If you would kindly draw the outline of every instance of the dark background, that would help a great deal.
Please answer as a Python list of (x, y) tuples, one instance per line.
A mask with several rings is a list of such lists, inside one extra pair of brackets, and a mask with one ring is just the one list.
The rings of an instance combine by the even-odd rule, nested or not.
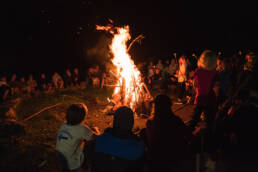
[(157, 1), (104, 1), (84, 0), (64, 0), (24, 1), (15, 0), (6, 2), (3, 6), (4, 7), (3, 14), (4, 18), (1, 25), (4, 30), (2, 33), (2, 48), (0, 69), (1, 73), (8, 73), (15, 72), (20, 73), (61, 71), (67, 68), (71, 68), (76, 66), (80, 68), (86, 68), (97, 63), (107, 60), (106, 57), (99, 55), (90, 55), (87, 53), (89, 49), (101, 47), (106, 47), (104, 40), (110, 36), (106, 33), (95, 30), (95, 24), (104, 25), (108, 24), (108, 19), (112, 19), (117, 26), (130, 25), (132, 39), (142, 33), (146, 38), (143, 40), (141, 45), (135, 44), (130, 52), (136, 62), (146, 61), (150, 58), (164, 58), (171, 57), (173, 52), (186, 53), (196, 52), (199, 53), (204, 49), (209, 48), (217, 51), (221, 51), (226, 55), (231, 55), (239, 50), (257, 49), (257, 27), (258, 21), (255, 1), (247, 1), (227, 3), (218, 1), (208, 1), (205, 3), (177, 1), (166, 2), (161, 0)]

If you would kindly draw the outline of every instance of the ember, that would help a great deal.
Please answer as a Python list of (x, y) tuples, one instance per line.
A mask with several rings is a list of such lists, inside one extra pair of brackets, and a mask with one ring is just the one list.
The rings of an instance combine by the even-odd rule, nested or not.
[(113, 27), (109, 25), (107, 26), (97, 26), (96, 29), (99, 30), (103, 30), (107, 31), (113, 35), (113, 39), (110, 48), (111, 52), (113, 55), (112, 63), (116, 66), (116, 71), (113, 75), (117, 78), (117, 84), (116, 82), (117, 87), (115, 87), (113, 94), (113, 99), (116, 103), (114, 109), (122, 105), (130, 106), (135, 112), (137, 105), (141, 104), (148, 99), (152, 99), (150, 95), (147, 88), (142, 80), (140, 71), (137, 68), (130, 56), (128, 52), (127, 43), (131, 38), (129, 31), (129, 26), (121, 27)]

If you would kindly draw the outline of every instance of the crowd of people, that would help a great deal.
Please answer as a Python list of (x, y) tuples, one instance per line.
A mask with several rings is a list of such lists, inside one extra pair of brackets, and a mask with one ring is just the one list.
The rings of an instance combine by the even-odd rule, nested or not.
[[(59, 158), (63, 168), (68, 170), (83, 171), (89, 167), (84, 164), (91, 164), (91, 170), (96, 172), (115, 171), (197, 171), (198, 164), (194, 162), (198, 160), (196, 153), (205, 153), (207, 160), (201, 171), (217, 171), (221, 172), (238, 171), (245, 171), (254, 172), (258, 170), (257, 161), (258, 148), (257, 150), (258, 139), (256, 132), (258, 128), (256, 124), (258, 108), (257, 105), (257, 95), (254, 87), (256, 54), (248, 51), (245, 55), (239, 54), (231, 59), (222, 57), (209, 50), (205, 50), (198, 58), (192, 59), (196, 63), (190, 62), (183, 54), (177, 61), (176, 57), (164, 65), (160, 60), (155, 67), (151, 61), (147, 68), (146, 82), (151, 86), (158, 84), (178, 84), (178, 87), (181, 91), (179, 97), (183, 98), (189, 87), (193, 87), (195, 109), (192, 115), (192, 120), (187, 124), (174, 114), (171, 108), (172, 104), (170, 99), (167, 95), (163, 94), (158, 95), (153, 102), (154, 114), (148, 118), (145, 129), (143, 129), (139, 135), (135, 135), (132, 131), (134, 123), (134, 118), (133, 111), (128, 107), (122, 105), (115, 111), (113, 121), (113, 127), (105, 130), (101, 135), (98, 130), (92, 130), (84, 125), (87, 110), (84, 105), (79, 104), (69, 107), (66, 115), (67, 121), (60, 128), (58, 132), (57, 143), (56, 148), (59, 153)], [(93, 140), (93, 146), (88, 147), (87, 143)], [(79, 147), (85, 142), (85, 146)]]
[[(122, 105), (115, 110), (112, 128), (108, 128), (101, 134), (97, 128), (91, 129), (85, 125), (86, 116), (88, 112), (87, 107), (83, 104), (73, 104), (67, 109), (66, 120), (61, 126), (58, 132), (56, 146), (59, 162), (64, 169), (69, 171), (85, 171), (90, 163), (91, 170), (96, 172), (119, 171), (196, 171), (196, 153), (205, 152), (209, 161), (205, 167), (221, 172), (232, 171), (257, 171), (258, 138), (256, 132), (258, 128), (256, 123), (258, 110), (257, 103), (258, 98), (255, 78), (257, 67), (257, 56), (254, 52), (238, 53), (231, 57), (225, 57), (220, 53), (215, 53), (209, 50), (204, 50), (200, 56), (193, 54), (188, 58), (184, 53), (178, 57), (175, 52), (172, 59), (164, 61), (160, 60), (154, 65), (154, 61), (150, 61), (146, 66), (140, 69), (146, 84), (149, 88), (159, 87), (166, 90), (173, 84), (177, 90), (178, 98), (177, 102), (184, 103), (193, 103), (195, 106), (192, 118), (188, 123), (184, 123), (181, 118), (177, 117), (171, 109), (172, 103), (171, 99), (165, 94), (158, 95), (153, 102), (153, 113), (146, 122), (146, 127), (138, 136), (132, 131), (134, 124), (134, 112), (129, 107)], [(26, 82), (24, 78), (20, 80), (27, 87), (15, 87), (16, 76), (11, 77), (10, 82), (3, 76), (0, 83), (2, 100), (11, 95), (23, 93), (34, 94), (36, 90), (47, 91), (72, 87), (79, 87), (83, 81), (88, 86), (98, 85), (102, 89), (105, 84), (106, 74), (97, 67), (88, 70), (85, 80), (80, 77), (78, 68), (73, 71), (67, 70), (63, 76), (55, 72), (50, 83), (45, 80), (46, 76), (42, 73), (40, 82), (34, 81), (32, 74)]]
[(41, 73), (39, 77), (35, 77), (34, 75), (30, 74), (27, 79), (23, 76), (19, 77), (15, 73), (10, 76), (10, 78), (4, 75), (0, 77), (0, 104), (6, 100), (11, 99), (16, 97), (31, 96), (35, 95), (40, 92), (46, 93), (50, 93), (56, 90), (71, 88), (81, 88), (94, 86), (99, 87), (103, 87), (103, 72), (101, 72), (99, 66), (97, 65), (88, 69), (85, 73), (80, 72), (78, 68), (74, 68), (73, 70), (67, 69), (63, 74), (56, 72), (49, 76), (45, 73)]

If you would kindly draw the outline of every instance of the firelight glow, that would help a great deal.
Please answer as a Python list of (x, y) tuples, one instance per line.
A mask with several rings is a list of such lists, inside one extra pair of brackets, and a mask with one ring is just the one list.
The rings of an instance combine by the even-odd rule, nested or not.
[(129, 26), (121, 27), (112, 27), (109, 25), (107, 26), (97, 26), (96, 29), (98, 30), (102, 30), (109, 31), (113, 36), (112, 42), (110, 46), (109, 46), (111, 51), (113, 55), (112, 62), (116, 67), (116, 72), (115, 74), (118, 79), (117, 84), (118, 85), (120, 86), (114, 89), (113, 95), (117, 95), (119, 94), (123, 97), (122, 104), (130, 107), (134, 110), (137, 103), (140, 100), (142, 91), (143, 91), (142, 86), (143, 82), (141, 80), (141, 76), (140, 72), (137, 68), (130, 56), (127, 50), (127, 43), (131, 38), (129, 31)]

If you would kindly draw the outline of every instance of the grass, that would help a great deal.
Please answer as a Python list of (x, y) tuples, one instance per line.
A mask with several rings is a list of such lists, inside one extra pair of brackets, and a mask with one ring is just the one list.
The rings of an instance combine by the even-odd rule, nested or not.
[(25, 130), (25, 134), (19, 137), (9, 138), (9, 142), (10, 142), (8, 150), (2, 151), (0, 157), (5, 160), (0, 162), (0, 169), (6, 171), (57, 171), (58, 167), (55, 155), (56, 134), (60, 126), (65, 120), (65, 113), (66, 109), (70, 104), (75, 103), (82, 102), (86, 104), (89, 110), (89, 113), (87, 117), (87, 123), (90, 127), (97, 126), (104, 130), (112, 120), (112, 117), (101, 116), (99, 111), (101, 107), (98, 102), (105, 102), (112, 94), (112, 89), (101, 89), (92, 88), (90, 89), (76, 89), (62, 90), (49, 94), (42, 94), (32, 97), (21, 98), (21, 100), (15, 109), (18, 121), (22, 121), (22, 120), (46, 107), (62, 102), (60, 106), (45, 111), (30, 119), (24, 123)]

